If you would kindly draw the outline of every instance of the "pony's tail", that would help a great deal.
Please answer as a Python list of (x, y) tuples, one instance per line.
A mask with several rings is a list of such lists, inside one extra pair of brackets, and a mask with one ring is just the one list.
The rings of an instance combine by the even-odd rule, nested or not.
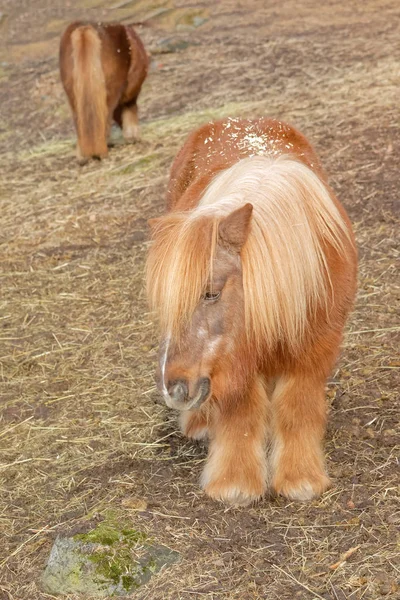
[(94, 156), (103, 157), (107, 156), (108, 113), (106, 83), (101, 60), (101, 40), (96, 30), (89, 25), (79, 27), (72, 32), (71, 36), (73, 67), (72, 75), (73, 81), (73, 89), (78, 137), (78, 158), (85, 159)]

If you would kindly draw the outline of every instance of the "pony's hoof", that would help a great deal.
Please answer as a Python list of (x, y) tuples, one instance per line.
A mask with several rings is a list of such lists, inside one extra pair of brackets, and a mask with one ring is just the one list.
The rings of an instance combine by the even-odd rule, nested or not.
[(264, 485), (260, 483), (260, 484), (253, 487), (246, 488), (233, 483), (229, 484), (224, 482), (212, 482), (204, 487), (203, 485), (205, 493), (214, 500), (220, 501), (232, 506), (247, 506), (259, 500), (264, 494), (266, 490)]
[(139, 141), (140, 139), (140, 130), (138, 126), (131, 126), (123, 128), (123, 136), (125, 140), (126, 143), (134, 143)]
[(324, 474), (316, 478), (304, 479), (300, 479), (296, 481), (282, 478), (273, 483), (273, 488), (276, 493), (289, 499), (294, 501), (307, 502), (319, 497), (331, 486), (330, 479)]
[(248, 471), (246, 477), (245, 473), (238, 471), (233, 467), (226, 471), (215, 472), (213, 462), (208, 462), (203, 471), (200, 482), (206, 494), (215, 500), (221, 501), (233, 506), (246, 506), (260, 499), (265, 493), (267, 488), (265, 478), (262, 471), (258, 465), (254, 465), (252, 472)]
[(139, 136), (135, 137), (137, 136), (126, 137), (124, 136), (125, 143), (128, 144), (135, 144), (141, 141), (141, 139)]

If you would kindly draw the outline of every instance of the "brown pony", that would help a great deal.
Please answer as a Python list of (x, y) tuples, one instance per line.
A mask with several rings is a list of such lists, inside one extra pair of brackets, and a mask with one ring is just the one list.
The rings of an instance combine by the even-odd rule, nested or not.
[(84, 164), (92, 157), (104, 158), (108, 155), (107, 139), (112, 117), (122, 128), (124, 137), (129, 141), (137, 137), (138, 133), (137, 99), (148, 69), (148, 58), (142, 43), (132, 26), (116, 24), (81, 23), (77, 22), (69, 25), (61, 38), (59, 59), (61, 79), (71, 107), (78, 138), (77, 147), (77, 157), (80, 164)]
[(209, 436), (209, 456), (200, 481), (209, 496), (234, 504), (246, 504), (262, 496), (269, 487), (290, 499), (307, 501), (329, 488), (322, 447), (326, 420), (325, 383), (337, 356), (346, 318), (353, 302), (356, 286), (357, 255), (351, 225), (344, 209), (331, 191), (312, 147), (300, 133), (287, 124), (268, 119), (250, 120), (229, 119), (207, 124), (191, 134), (173, 164), (168, 194), (168, 214), (151, 221), (153, 240), (147, 263), (147, 288), (151, 306), (158, 312), (162, 335), (157, 382), (168, 406), (179, 410), (182, 433), (196, 439)]

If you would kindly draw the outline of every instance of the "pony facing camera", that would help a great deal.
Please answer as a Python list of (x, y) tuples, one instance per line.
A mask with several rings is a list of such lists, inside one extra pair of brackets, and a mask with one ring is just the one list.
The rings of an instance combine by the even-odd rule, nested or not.
[(327, 184), (319, 161), (308, 141), (290, 125), (269, 119), (249, 120), (230, 119), (207, 124), (191, 134), (173, 164), (168, 193), (168, 213), (150, 222), (153, 241), (147, 260), (147, 286), (150, 303), (158, 315), (161, 336), (157, 383), (167, 405), (178, 410), (182, 433), (194, 439), (209, 437), (209, 456), (200, 481), (208, 496), (233, 504), (247, 504), (261, 497), (269, 489), (290, 499), (306, 501), (320, 495), (329, 487), (322, 447), (326, 421), (325, 384), (339, 351), (343, 328), (355, 295), (357, 258), (353, 232), (347, 214)]

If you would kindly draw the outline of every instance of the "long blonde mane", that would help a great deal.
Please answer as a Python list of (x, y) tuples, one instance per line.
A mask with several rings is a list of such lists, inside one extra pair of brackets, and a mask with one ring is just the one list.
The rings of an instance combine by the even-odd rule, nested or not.
[(194, 210), (181, 213), (173, 213), (158, 220), (154, 233), (154, 242), (149, 254), (147, 269), (147, 281), (150, 304), (158, 312), (163, 330), (173, 335), (192, 314), (209, 280), (216, 249), (219, 221), (235, 209), (248, 202), (253, 205), (251, 231), (241, 253), (247, 334), (253, 342), (272, 346), (279, 340), (284, 341), (293, 351), (299, 346), (311, 314), (321, 306), (326, 307), (330, 288), (330, 279), (325, 250), (327, 244), (335, 248), (341, 255), (344, 251), (344, 240), (350, 236), (347, 226), (324, 184), (307, 166), (286, 156), (275, 157), (255, 156), (240, 161), (214, 178)]

